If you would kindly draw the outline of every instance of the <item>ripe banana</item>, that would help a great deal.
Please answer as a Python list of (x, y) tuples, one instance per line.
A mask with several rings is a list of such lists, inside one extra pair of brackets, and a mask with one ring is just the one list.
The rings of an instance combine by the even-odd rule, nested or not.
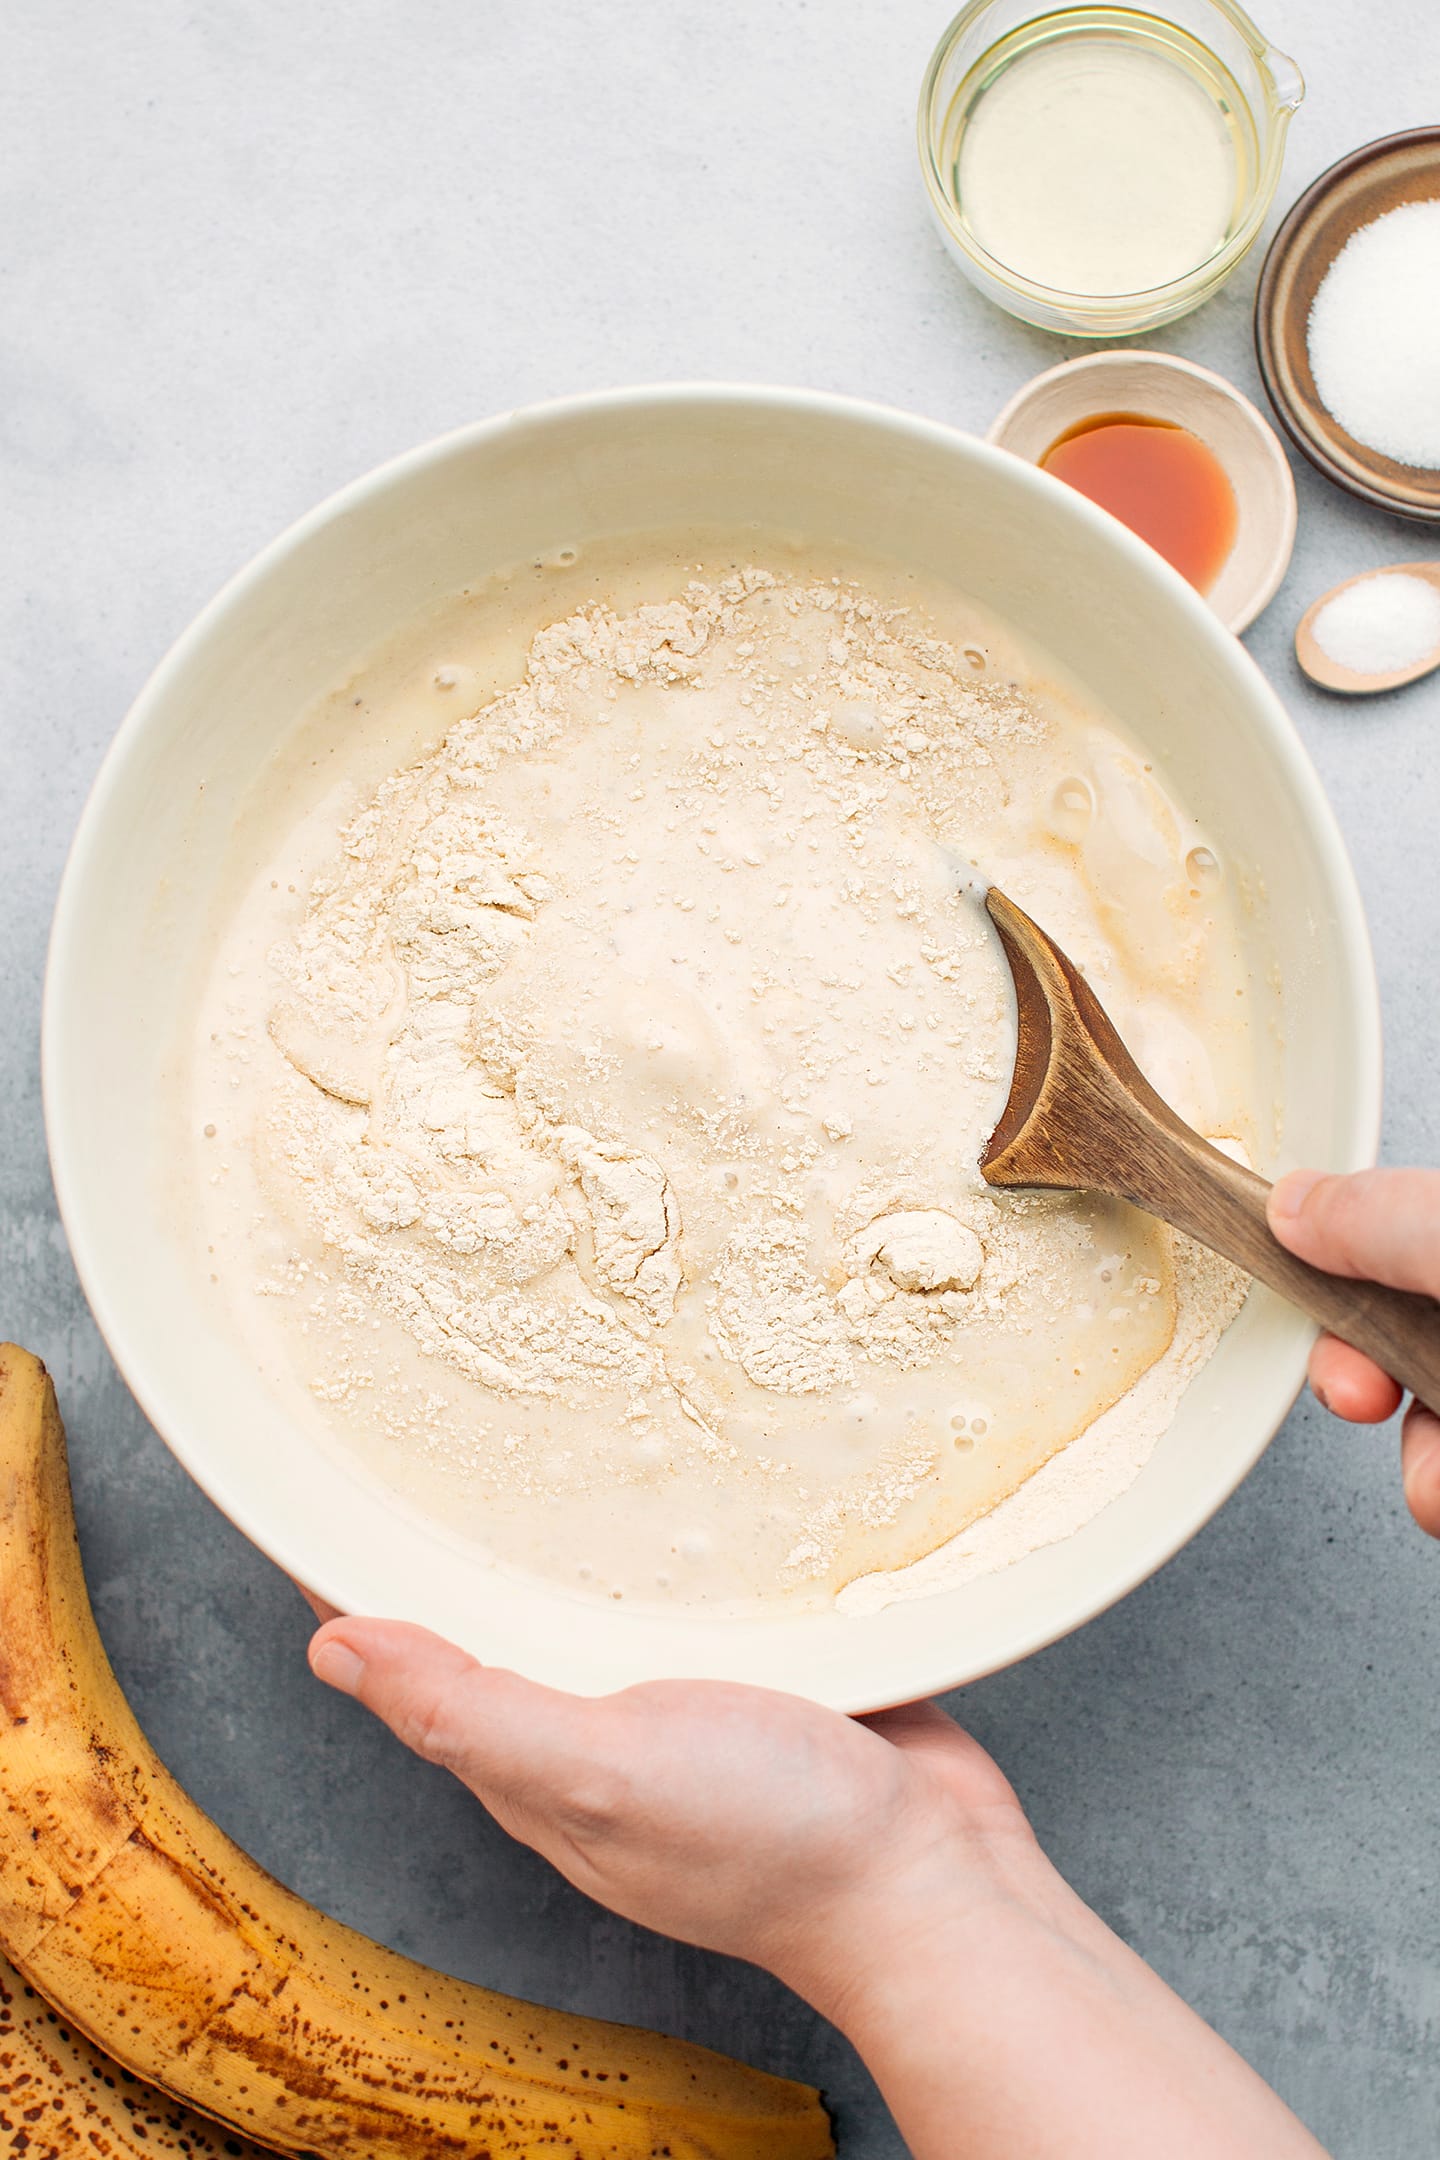
[[(126, 2070), (267, 2148), (337, 2160), (463, 2160), (827, 2160), (835, 2147), (817, 2093), (677, 2041), (537, 2007), (450, 1979), (393, 1953), (323, 1916), (274, 1881), (193, 1805), (150, 1749), (113, 1676), (93, 1622), (76, 1543), (63, 1430), (45, 1368), (25, 1351), (0, 1347), (0, 1943), (22, 1976), (75, 2028)], [(57, 2054), (48, 2082), (70, 2078), (70, 2057)]]
[(265, 2160), (262, 2148), (182, 2106), (122, 2070), (70, 2028), (0, 1956), (0, 2151), (34, 2160), (180, 2160)]

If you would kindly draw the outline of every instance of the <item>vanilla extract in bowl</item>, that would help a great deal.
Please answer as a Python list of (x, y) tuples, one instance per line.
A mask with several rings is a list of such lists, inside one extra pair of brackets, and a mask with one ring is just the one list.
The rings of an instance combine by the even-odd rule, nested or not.
[(1218, 457), (1197, 435), (1176, 423), (1136, 413), (1118, 412), (1090, 415), (1057, 438), (1037, 461), (1041, 466), (1120, 519), (1159, 552), (1201, 593), (1211, 590), (1234, 545), (1239, 521), (1235, 491)]

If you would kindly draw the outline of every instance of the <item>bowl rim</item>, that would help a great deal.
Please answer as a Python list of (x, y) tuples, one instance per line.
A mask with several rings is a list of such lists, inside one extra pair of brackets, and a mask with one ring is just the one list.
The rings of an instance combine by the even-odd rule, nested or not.
[(1266, 465), (1278, 483), (1283, 509), (1262, 574), (1230, 616), (1217, 616), (1237, 637), (1257, 619), (1277, 594), (1291, 564), (1298, 521), (1298, 504), (1293, 473), (1279, 436), (1254, 401), (1225, 376), (1190, 359), (1138, 345), (1072, 355), (1028, 379), (1004, 404), (986, 431), (985, 441), (1034, 466), (1037, 462), (1004, 442), (1005, 431), (1028, 407), (1036, 392), (1049, 384), (1124, 365), (1190, 378), (1219, 396), (1242, 416)]
[[(873, 401), (784, 385), (700, 380), (588, 391), (508, 409), (427, 440), (344, 484), (284, 529), (226, 580), (165, 653), (137, 694), (104, 755), (80, 814), (59, 886), (48, 947), (42, 1001), (42, 1102), (58, 1211), (91, 1313), (125, 1384), (170, 1452), (231, 1523), (277, 1565), (343, 1611), (386, 1611), (375, 1595), (373, 1559), (335, 1550), (314, 1527), (245, 1482), (169, 1409), (174, 1384), (120, 1311), (103, 1255), (104, 1236), (85, 1191), (65, 1098), (69, 981), (85, 935), (88, 862), (128, 766), (176, 678), (224, 619), (319, 531), (412, 477), (517, 430), (653, 406), (740, 406), (777, 415), (817, 415), (905, 433), (921, 444), (1003, 464), (1007, 483), (1035, 492), (1089, 526), (1097, 544), (1129, 554), (1147, 576), (1181, 595), (1196, 636), (1213, 641), (1268, 714), (1270, 745), (1324, 861), (1338, 938), (1354, 985), (1354, 1097), (1346, 1152), (1356, 1166), (1374, 1159), (1382, 1108), (1379, 989), (1360, 891), (1340, 827), (1305, 747), (1268, 679), (1179, 573), (1125, 527), (1052, 476), (958, 428)], [(1126, 1563), (1109, 1571), (1103, 1597), (1077, 1585), (1009, 1627), (1000, 1644), (968, 1660), (943, 1621), (951, 1591), (925, 1601), (935, 1620), (890, 1693), (860, 1685), (834, 1659), (804, 1692), (852, 1714), (951, 1690), (1019, 1661), (1088, 1623), (1155, 1573), (1202, 1529), (1259, 1461), (1303, 1383), (1308, 1340), (1285, 1355), (1277, 1350), (1252, 1445), (1203, 1500), (1132, 1546)]]
[(1440, 503), (1428, 510), (1402, 500), (1380, 482), (1362, 480), (1332, 457), (1324, 438), (1315, 433), (1289, 398), (1278, 356), (1277, 287), (1309, 216), (1331, 191), (1365, 166), (1408, 145), (1430, 144), (1435, 148), (1437, 176), (1440, 172), (1440, 122), (1388, 133), (1350, 151), (1321, 172), (1292, 205), (1267, 248), (1256, 289), (1252, 317), (1254, 343), (1260, 375), (1277, 418), (1293, 445), (1316, 471), (1351, 496), (1416, 524), (1440, 523)]

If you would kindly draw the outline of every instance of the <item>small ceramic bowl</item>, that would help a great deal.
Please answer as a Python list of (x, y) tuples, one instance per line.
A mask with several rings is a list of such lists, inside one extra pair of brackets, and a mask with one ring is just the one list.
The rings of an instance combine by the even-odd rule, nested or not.
[(1279, 419), (1297, 448), (1321, 473), (1354, 496), (1411, 519), (1440, 523), (1440, 472), (1401, 464), (1354, 439), (1321, 403), (1310, 365), (1306, 335), (1313, 300), (1332, 262), (1357, 229), (1403, 204), (1440, 198), (1440, 125), (1389, 135), (1354, 151), (1329, 169), (1301, 196), (1278, 231), (1264, 262), (1255, 304), (1255, 339), (1261, 374)]
[(1254, 620), (1276, 593), (1292, 556), (1297, 514), (1294, 481), (1282, 444), (1256, 407), (1222, 377), (1189, 361), (1146, 350), (1117, 350), (1085, 355), (1062, 363), (1030, 380), (1004, 407), (988, 431), (987, 440), (1036, 464), (1059, 439), (1087, 419), (1128, 413), (1179, 425), (1201, 439), (1219, 460), (1234, 490), (1238, 512), (1236, 540), (1204, 600), (1226, 625), (1238, 634)]

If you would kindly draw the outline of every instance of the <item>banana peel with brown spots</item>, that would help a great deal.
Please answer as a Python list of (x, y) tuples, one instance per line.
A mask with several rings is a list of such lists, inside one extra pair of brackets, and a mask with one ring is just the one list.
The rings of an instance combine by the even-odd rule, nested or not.
[[(435, 1973), (330, 1920), (272, 1879), (196, 1807), (149, 1748), (107, 1661), (89, 1605), (75, 1533), (64, 1435), (49, 1375), (30, 1353), (0, 1346), (0, 1942), (21, 1982), (0, 1967), (0, 2124), (26, 2158), (228, 2153), (249, 2160), (256, 2149), (345, 2160), (829, 2160), (835, 2148), (819, 2094), (683, 2042), (526, 2003)], [(188, 2110), (236, 2133), (227, 2141)]]

